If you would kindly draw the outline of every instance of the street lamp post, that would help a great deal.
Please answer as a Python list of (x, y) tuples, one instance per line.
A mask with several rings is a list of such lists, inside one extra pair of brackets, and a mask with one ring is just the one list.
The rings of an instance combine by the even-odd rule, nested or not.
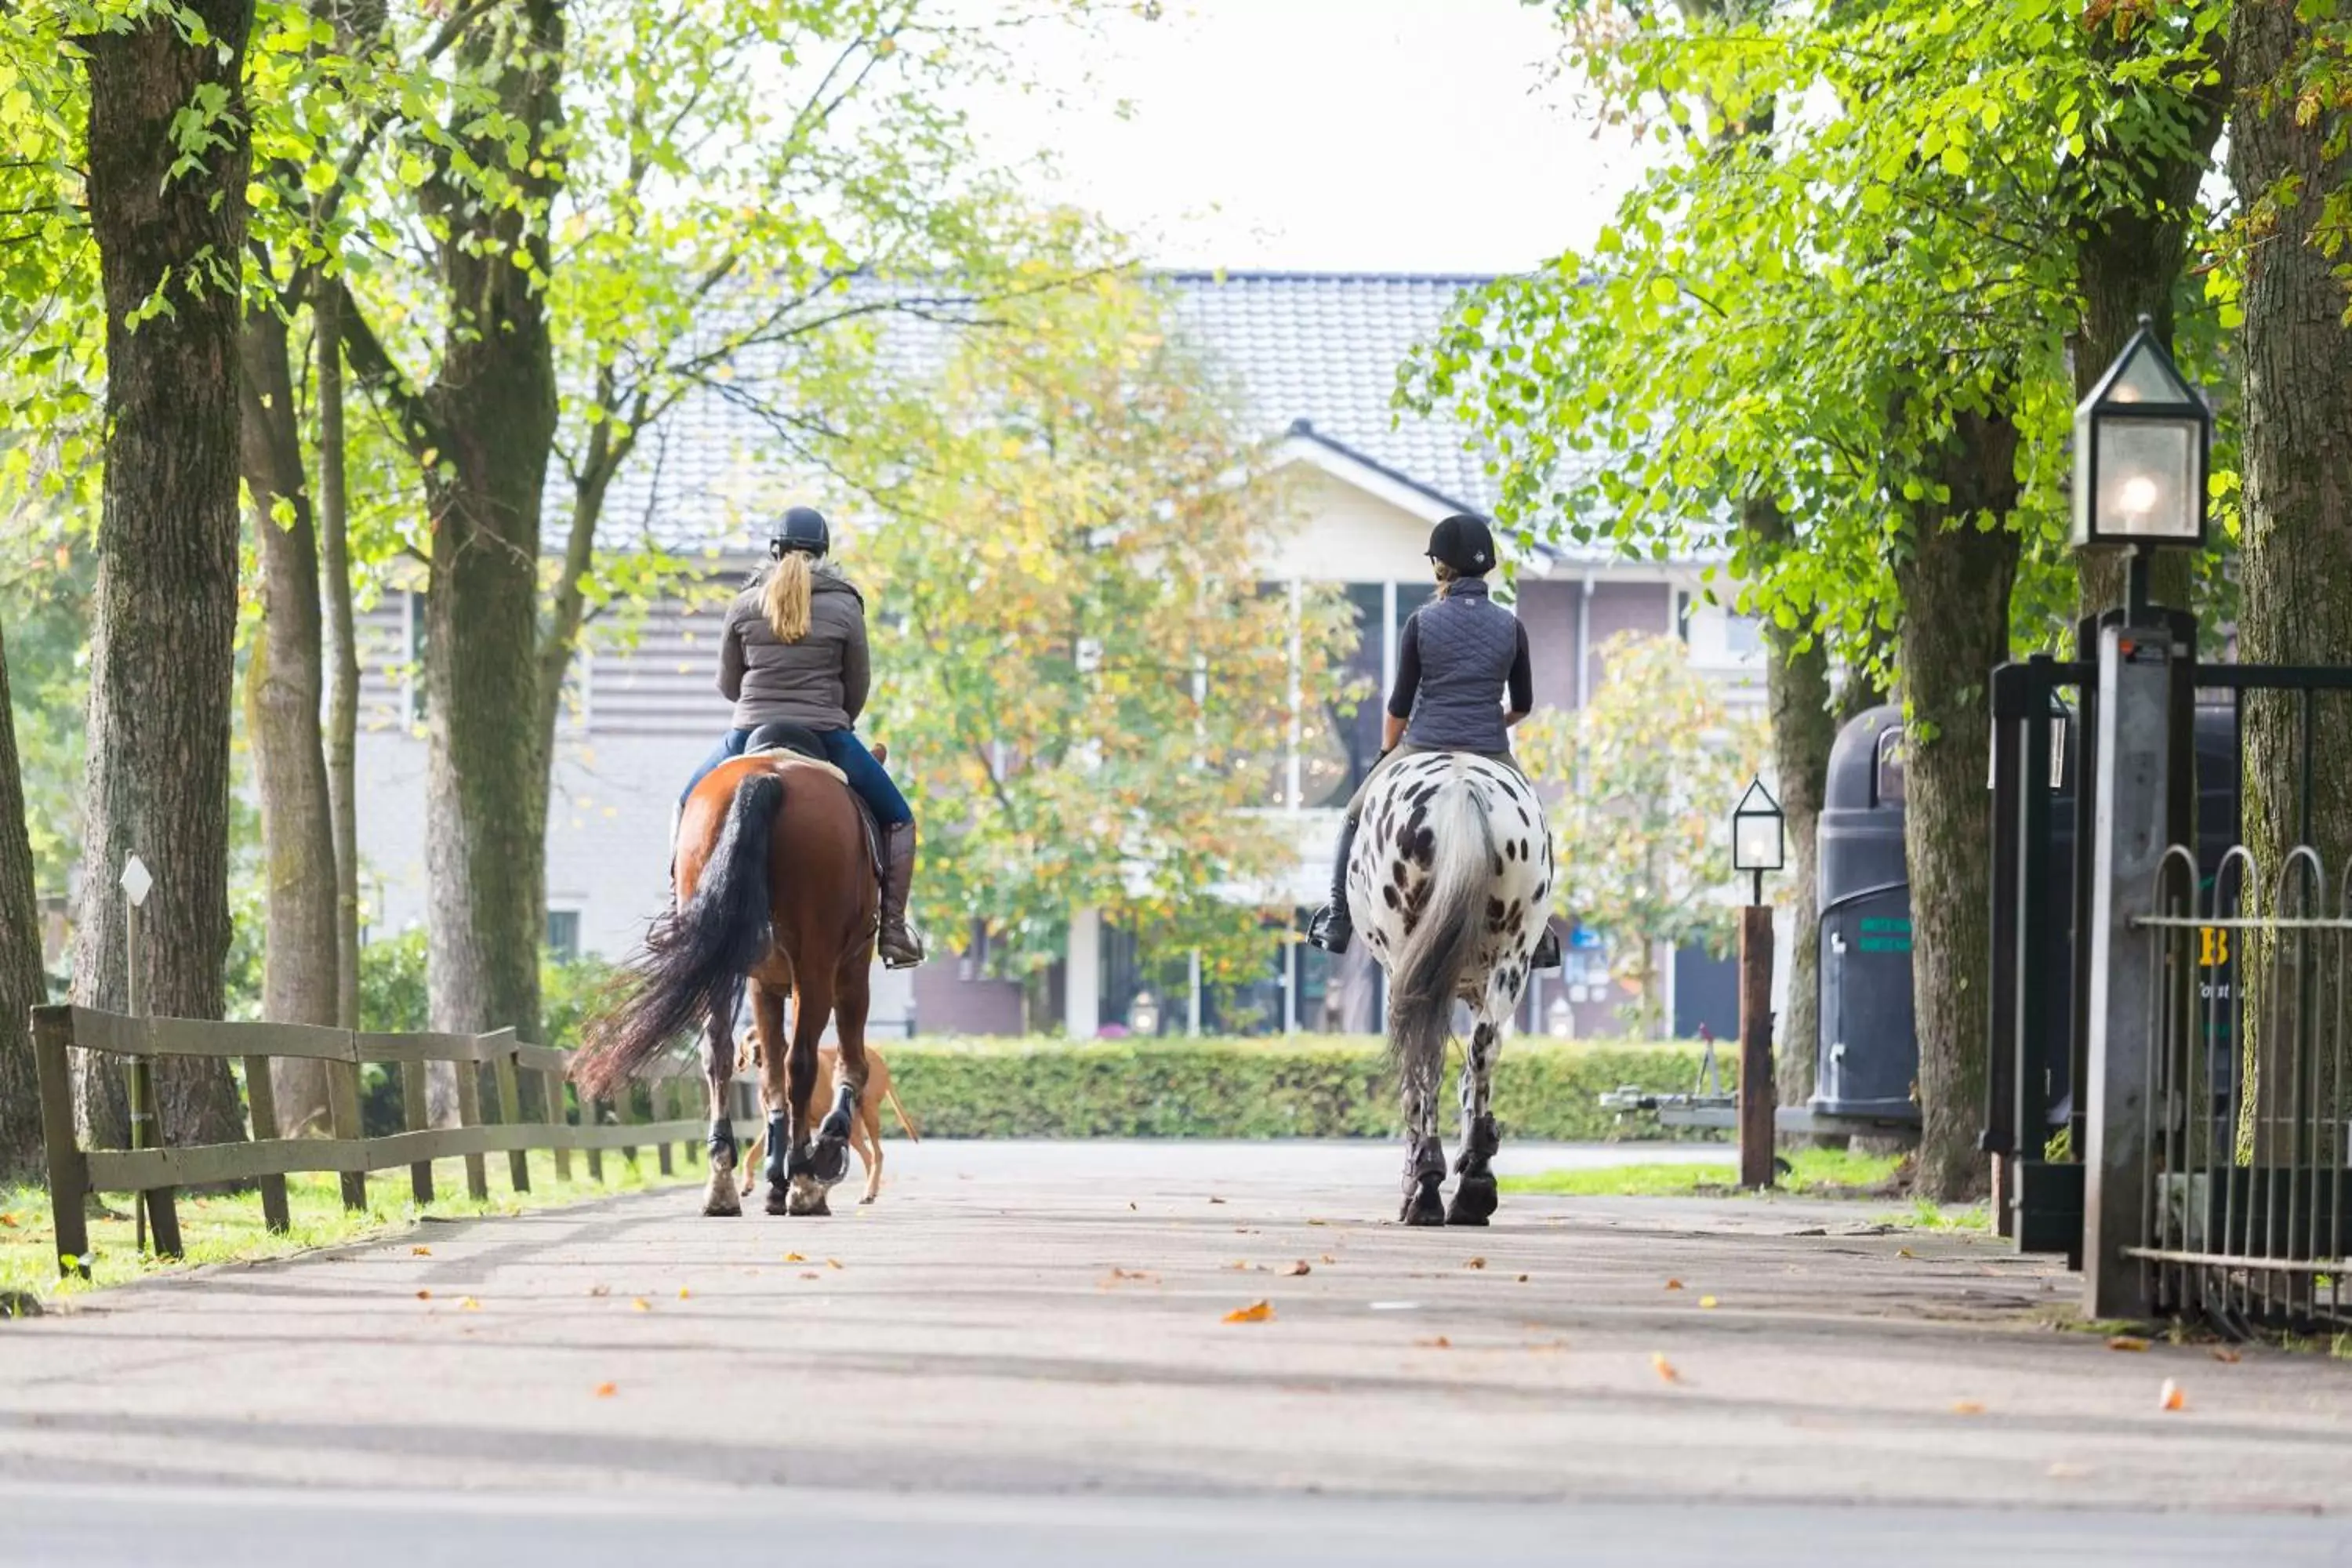
[(1774, 1184), (1777, 1095), (1773, 1069), (1771, 993), (1774, 946), (1771, 910), (1761, 897), (1764, 873), (1781, 869), (1785, 860), (1784, 813), (1759, 777), (1753, 778), (1732, 813), (1732, 858), (1735, 870), (1752, 877), (1752, 900), (1741, 912), (1739, 941), (1740, 984), (1738, 1114), (1740, 1184), (1748, 1189), (1767, 1188)]

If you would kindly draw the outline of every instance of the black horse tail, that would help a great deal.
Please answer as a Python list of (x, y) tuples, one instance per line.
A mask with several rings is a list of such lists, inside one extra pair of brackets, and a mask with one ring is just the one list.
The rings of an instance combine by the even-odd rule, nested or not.
[(784, 799), (783, 782), (771, 773), (755, 773), (740, 784), (690, 902), (656, 921), (616, 1001), (590, 1024), (571, 1076), (590, 1098), (608, 1098), (641, 1067), (685, 1032), (711, 1016), (732, 1020), (748, 972), (762, 959), (771, 942), (772, 892), (768, 873), (772, 838)]
[(1442, 1077), (1453, 1009), (1465, 972), (1475, 955), (1482, 931), (1481, 918), (1498, 860), (1485, 799), (1457, 763), (1430, 802), (1434, 847), (1424, 907), (1393, 966), (1388, 1047), (1397, 1073), (1434, 1091)]

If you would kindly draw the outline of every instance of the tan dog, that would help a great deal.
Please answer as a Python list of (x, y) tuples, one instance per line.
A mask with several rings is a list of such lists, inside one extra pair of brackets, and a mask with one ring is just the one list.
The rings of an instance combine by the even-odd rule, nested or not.
[[(910, 1141), (919, 1142), (919, 1136), (896, 1094), (887, 1069), (879, 1052), (869, 1044), (866, 1050), (867, 1070), (866, 1091), (859, 1102), (848, 1141), (867, 1172), (860, 1204), (873, 1204), (878, 1194), (883, 1169), (878, 1104), (887, 1100)], [(827, 1045), (819, 1048), (814, 1083), (808, 1104), (820, 1116), (832, 1101), (838, 1060), (837, 1047)], [(763, 1091), (763, 1112), (758, 1130), (744, 1154), (740, 1177), (741, 1192), (749, 1195), (760, 1177), (767, 1133)], [(748, 1061), (755, 1069), (761, 1064), (756, 1036), (748, 1033), (739, 1046), (739, 1061)]]

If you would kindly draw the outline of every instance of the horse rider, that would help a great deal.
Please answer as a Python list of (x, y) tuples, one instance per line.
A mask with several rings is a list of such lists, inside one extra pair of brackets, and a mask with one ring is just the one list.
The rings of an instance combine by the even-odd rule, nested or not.
[[(1330, 954), (1346, 952), (1353, 935), (1347, 894), (1348, 868), (1362, 808), (1375, 778), (1398, 756), (1433, 752), (1469, 752), (1519, 771), (1507, 735), (1532, 710), (1531, 662), (1526, 629), (1511, 611), (1493, 602), (1486, 578), (1497, 561), (1490, 528), (1479, 518), (1457, 513), (1436, 523), (1427, 546), (1437, 584), (1436, 598), (1409, 617), (1398, 644), (1396, 679), (1383, 720), (1383, 752), (1349, 803), (1333, 864), (1330, 901), (1311, 921), (1307, 940)], [(1555, 969), (1561, 963), (1558, 940), (1548, 924), (1530, 963), (1538, 970)]]
[(729, 605), (722, 632), (717, 688), (734, 705), (731, 728), (697, 770), (680, 797), (681, 805), (706, 774), (743, 751), (756, 730), (771, 723), (796, 726), (813, 733), (852, 788), (872, 810), (883, 831), (884, 864), (877, 947), (887, 967), (908, 968), (923, 962), (923, 946), (906, 919), (918, 841), (913, 814), (905, 797), (854, 731), (868, 697), (870, 674), (863, 595), (830, 560), (830, 531), (825, 519), (813, 508), (795, 505), (770, 525), (769, 563)]

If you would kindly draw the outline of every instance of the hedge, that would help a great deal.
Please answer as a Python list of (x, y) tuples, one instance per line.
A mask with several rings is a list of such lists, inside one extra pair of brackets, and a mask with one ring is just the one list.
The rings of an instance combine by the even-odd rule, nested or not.
[[(1298, 1037), (1290, 1039), (1116, 1040), (1073, 1045), (1059, 1040), (879, 1042), (908, 1112), (926, 1138), (1389, 1138), (1399, 1134), (1399, 1109), (1378, 1040)], [(1600, 1108), (1598, 1095), (1621, 1087), (1687, 1093), (1696, 1085), (1701, 1056), (1698, 1047), (1564, 1043), (1517, 1038), (1507, 1043), (1496, 1071), (1493, 1105), (1507, 1137), (1569, 1142), (1712, 1137), (1707, 1132), (1662, 1128), (1652, 1114), (1620, 1115)], [(1456, 1117), (1451, 1069), (1443, 1109), (1449, 1133)], [(1725, 1089), (1730, 1089), (1732, 1061), (1723, 1061)]]

